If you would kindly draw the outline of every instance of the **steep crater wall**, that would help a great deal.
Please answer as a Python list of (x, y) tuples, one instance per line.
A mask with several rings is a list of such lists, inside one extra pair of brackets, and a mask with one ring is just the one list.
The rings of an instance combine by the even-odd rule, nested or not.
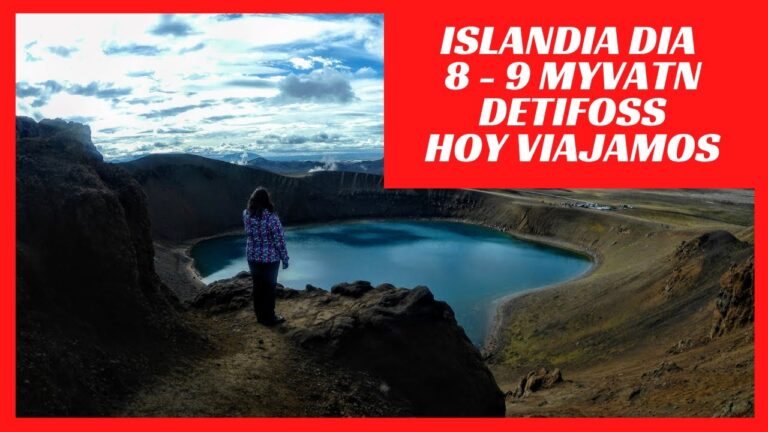
[(408, 190), (388, 191), (383, 189), (383, 177), (371, 174), (343, 172), (317, 172), (304, 177), (288, 177), (261, 170), (190, 155), (153, 155), (120, 165), (128, 170), (146, 191), (155, 239), (179, 241), (215, 235), (241, 227), (241, 214), (252, 191), (259, 185), (269, 189), (283, 222), (289, 224), (322, 222), (354, 218), (387, 217), (430, 217), (439, 215), (440, 209), (450, 202), (454, 206), (469, 205), (469, 195), (450, 191), (418, 191)]
[(178, 321), (172, 297), (156, 275), (153, 264), (153, 247), (145, 196), (139, 184), (124, 170), (104, 163), (92, 143), (88, 127), (59, 120), (38, 122), (20, 116), (16, 121), (17, 289), (17, 414), (21, 416), (78, 415), (104, 415), (124, 395), (137, 386), (148, 372), (157, 370), (183, 346), (194, 347), (192, 332)]

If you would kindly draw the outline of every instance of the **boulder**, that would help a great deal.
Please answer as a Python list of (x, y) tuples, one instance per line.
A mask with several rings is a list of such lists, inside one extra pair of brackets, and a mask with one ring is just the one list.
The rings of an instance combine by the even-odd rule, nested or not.
[(331, 293), (356, 298), (360, 297), (373, 289), (372, 285), (367, 281), (356, 281), (351, 283), (341, 283), (334, 285), (331, 289)]
[(315, 286), (311, 284), (306, 284), (305, 289), (307, 292), (318, 291), (323, 291), (323, 289)]
[(508, 397), (520, 398), (542, 389), (547, 389), (553, 387), (554, 385), (563, 381), (562, 374), (559, 368), (555, 368), (551, 371), (546, 368), (541, 368), (537, 370), (529, 372), (528, 374), (520, 379), (514, 391), (506, 392)]
[(212, 313), (219, 313), (239, 309), (244, 307), (250, 303), (252, 299), (252, 281), (249, 272), (241, 272), (234, 277), (223, 281), (219, 281), (209, 284), (207, 288), (199, 293), (192, 302), (193, 307), (204, 309)]

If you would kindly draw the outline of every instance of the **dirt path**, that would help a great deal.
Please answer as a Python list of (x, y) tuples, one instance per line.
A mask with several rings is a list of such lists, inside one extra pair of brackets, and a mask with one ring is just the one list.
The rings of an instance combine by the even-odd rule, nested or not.
[(306, 370), (300, 368), (296, 352), (280, 335), (278, 329), (255, 325), (255, 318), (250, 310), (242, 310), (233, 314), (207, 317), (197, 317), (198, 321), (208, 319), (207, 336), (217, 349), (212, 355), (197, 360), (188, 365), (180, 366), (143, 389), (131, 400), (123, 414), (130, 416), (184, 416), (193, 413), (197, 416), (267, 416), (294, 415), (304, 412), (309, 397), (305, 383), (298, 379)]
[(289, 322), (279, 327), (268, 327), (258, 324), (250, 308), (217, 315), (189, 313), (188, 319), (199, 328), (214, 348), (209, 355), (181, 364), (165, 375), (157, 377), (134, 395), (117, 416), (224, 417), (381, 416), (399, 412), (397, 407), (379, 391), (379, 382), (357, 371), (351, 371), (332, 366), (294, 344), (284, 333), (291, 329), (290, 316), (299, 305), (287, 300), (278, 300), (277, 311), (289, 317)]

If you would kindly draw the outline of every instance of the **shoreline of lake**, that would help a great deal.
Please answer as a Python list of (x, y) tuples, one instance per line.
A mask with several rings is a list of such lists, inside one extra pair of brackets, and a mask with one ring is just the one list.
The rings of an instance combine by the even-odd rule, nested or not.
[[(475, 343), (484, 353), (496, 345), (499, 339), (499, 334), (503, 321), (503, 306), (517, 298), (536, 292), (557, 287), (583, 279), (594, 273), (602, 261), (601, 254), (584, 247), (557, 239), (539, 236), (524, 235), (479, 221), (456, 218), (364, 218), (362, 219), (344, 219), (336, 221), (325, 221), (321, 223), (292, 224), (286, 226), (286, 232), (295, 229), (344, 224), (353, 224), (371, 222), (412, 222), (416, 221), (433, 222), (450, 222), (487, 228), (497, 233), (505, 235), (517, 240), (567, 252), (588, 260), (590, 265), (586, 270), (571, 278), (551, 284), (547, 284), (510, 293), (490, 301), (490, 316), (487, 322), (482, 340)], [(189, 240), (176, 245), (190, 262), (185, 269), (190, 277), (198, 281), (204, 286), (203, 277), (198, 270), (196, 261), (191, 252), (193, 248), (201, 242), (214, 239), (231, 236), (243, 236), (243, 229), (237, 228), (214, 235)]]

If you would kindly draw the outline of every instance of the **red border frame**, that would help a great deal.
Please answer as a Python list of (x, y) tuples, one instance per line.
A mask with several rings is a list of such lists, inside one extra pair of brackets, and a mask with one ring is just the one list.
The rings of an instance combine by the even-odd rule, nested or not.
[[(374, 0), (358, 1), (331, 0), (319, 5), (308, 0), (295, 0), (261, 4), (243, 0), (213, 2), (201, 0), (167, 0), (162, 3), (145, 0), (135, 0), (128, 4), (114, 4), (76, 0), (61, 3), (48, 0), (34, 2), (11, 0), (3, 4), (0, 19), (3, 56), (6, 60), (0, 70), (0, 97), (2, 101), (2, 131), (9, 141), (1, 150), (0, 171), (2, 178), (0, 224), (2, 232), (2, 253), (0, 263), (0, 275), (3, 287), (0, 318), (2, 357), (0, 361), (0, 378), (2, 385), (0, 396), (0, 425), (3, 429), (32, 431), (54, 429), (83, 432), (109, 430), (116, 432), (140, 429), (155, 430), (216, 431), (220, 430), (243, 431), (262, 429), (289, 431), (309, 429), (358, 432), (362, 431), (387, 431), (395, 429), (419, 429), (446, 432), (470, 429), (500, 430), (524, 429), (541, 431), (580, 430), (593, 432), (622, 430), (626, 432), (656, 430), (715, 432), (738, 430), (756, 431), (768, 429), (765, 406), (766, 376), (759, 359), (764, 359), (767, 347), (758, 330), (762, 327), (760, 312), (764, 309), (766, 297), (755, 291), (755, 418), (742, 419), (674, 418), (629, 418), (581, 419), (561, 418), (541, 419), (517, 418), (495, 419), (447, 419), (407, 418), (403, 419), (259, 418), (215, 418), (193, 419), (157, 418), (68, 418), (60, 419), (16, 418), (15, 408), (15, 146), (9, 143), (15, 141), (15, 63), (7, 58), (15, 58), (15, 14), (41, 12), (102, 12), (106, 13), (175, 12), (198, 13), (211, 12), (336, 12), (353, 13), (357, 12), (384, 13), (386, 26), (387, 14), (416, 13), (427, 6), (397, 4), (393, 1)], [(764, 226), (762, 180), (755, 187), (755, 224)], [(763, 249), (760, 229), (754, 231), (758, 267)], [(396, 55), (386, 48), (387, 32), (411, 30), (387, 28), (385, 34), (385, 57)], [(468, 2), (454, 5), (438, 4), (434, 7), (473, 7)], [(756, 278), (760, 287), (765, 280), (764, 273), (758, 270)], [(385, 97), (396, 84), (390, 83), (385, 86)], [(713, 184), (700, 186), (718, 186), (716, 178)], [(756, 48), (755, 55), (761, 55)]]

